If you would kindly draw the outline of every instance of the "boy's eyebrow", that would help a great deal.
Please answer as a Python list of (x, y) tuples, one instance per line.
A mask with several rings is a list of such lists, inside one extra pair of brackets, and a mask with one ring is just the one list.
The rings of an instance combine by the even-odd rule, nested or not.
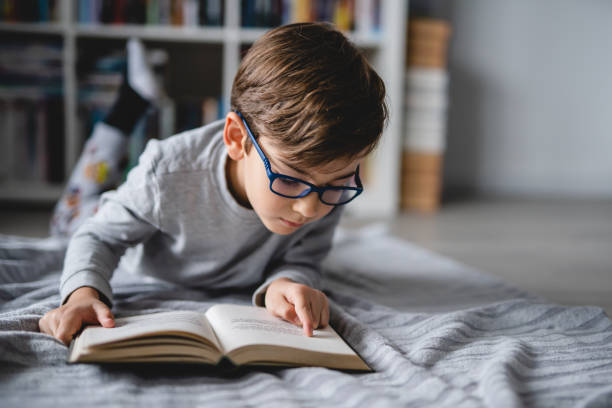
[(278, 159), (279, 162), (285, 166), (292, 169), (293, 170), (302, 175), (307, 176), (308, 174), (304, 171), (296, 167), (290, 163), (285, 161), (286, 160)]
[[(285, 166), (292, 169), (293, 170), (302, 175), (307, 176), (308, 176), (308, 173), (296, 167), (290, 163), (285, 161), (281, 159), (278, 159), (279, 162)], [(356, 174), (356, 170), (341, 176), (329, 181), (335, 181), (347, 178)]]

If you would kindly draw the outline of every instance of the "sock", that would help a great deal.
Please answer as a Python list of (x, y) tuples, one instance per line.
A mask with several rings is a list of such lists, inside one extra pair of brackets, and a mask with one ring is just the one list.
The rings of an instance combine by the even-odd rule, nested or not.
[(153, 102), (157, 100), (159, 96), (159, 91), (153, 70), (147, 60), (144, 47), (141, 41), (132, 37), (127, 44), (127, 80), (129, 84), (140, 96), (149, 101)]

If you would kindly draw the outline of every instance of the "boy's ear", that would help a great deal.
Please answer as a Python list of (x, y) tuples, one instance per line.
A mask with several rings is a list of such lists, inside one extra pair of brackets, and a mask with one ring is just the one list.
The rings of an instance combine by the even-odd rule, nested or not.
[(240, 117), (234, 112), (229, 112), (226, 117), (226, 122), (225, 124), (223, 138), (228, 154), (232, 160), (240, 160), (246, 156), (245, 145), (246, 139), (248, 135)]

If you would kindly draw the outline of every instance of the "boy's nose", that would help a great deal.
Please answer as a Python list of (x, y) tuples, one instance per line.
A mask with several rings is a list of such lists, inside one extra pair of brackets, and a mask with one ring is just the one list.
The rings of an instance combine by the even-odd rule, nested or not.
[(308, 219), (313, 218), (316, 216), (320, 203), (321, 205), (317, 192), (312, 192), (304, 197), (294, 200), (293, 210), (301, 214), (303, 217)]

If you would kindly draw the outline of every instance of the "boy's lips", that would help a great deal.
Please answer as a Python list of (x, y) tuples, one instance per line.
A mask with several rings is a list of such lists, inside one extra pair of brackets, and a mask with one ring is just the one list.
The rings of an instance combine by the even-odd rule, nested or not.
[(300, 227), (305, 224), (303, 223), (296, 223), (285, 219), (281, 217), (280, 220), (287, 225), (291, 227), (298, 228), (296, 227)]

